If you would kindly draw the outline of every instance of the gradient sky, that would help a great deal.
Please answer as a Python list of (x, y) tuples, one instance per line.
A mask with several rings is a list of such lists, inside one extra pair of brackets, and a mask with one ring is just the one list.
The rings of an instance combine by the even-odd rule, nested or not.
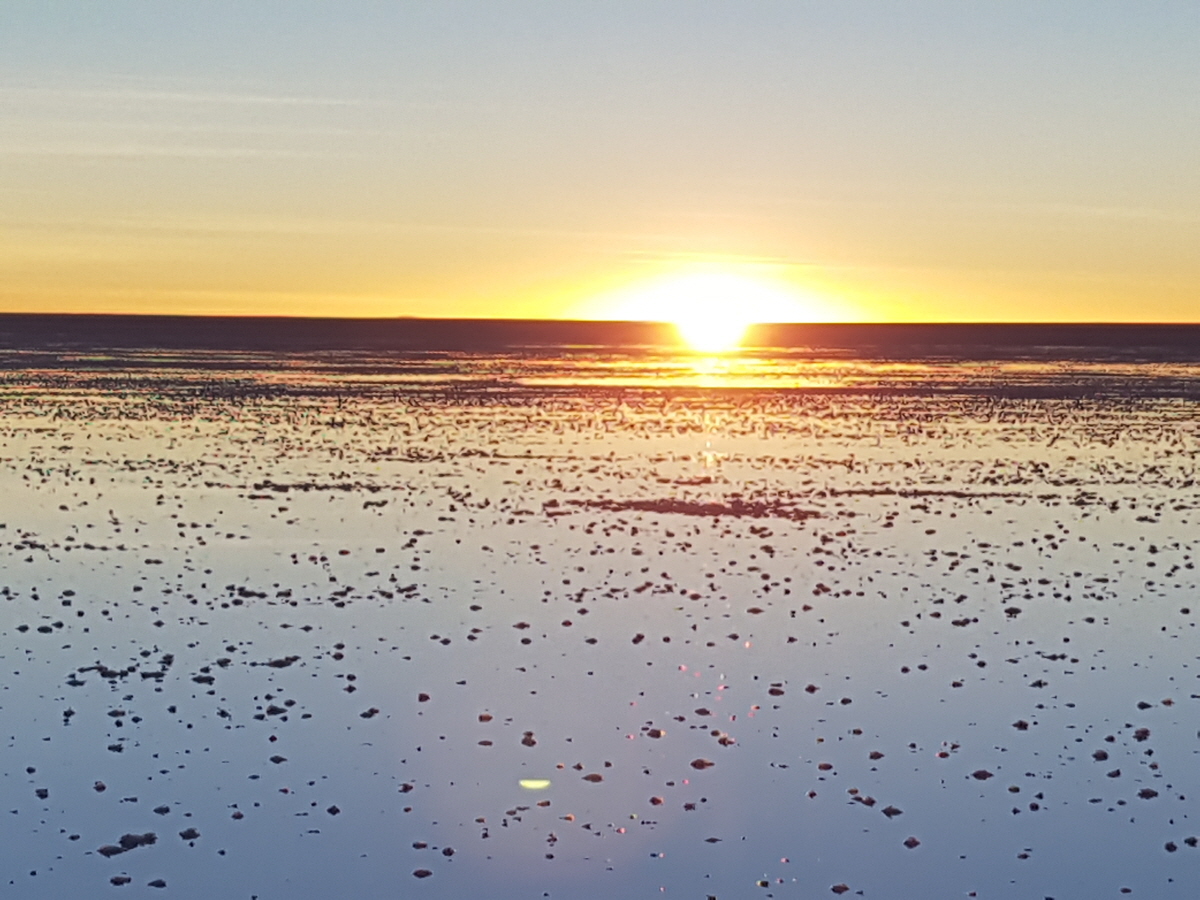
[(0, 4), (0, 311), (80, 311), (394, 316), (603, 317), (643, 286), (712, 274), (788, 287), (813, 318), (879, 321), (1200, 321), (1200, 4), (1193, 0), (945, 0), (740, 2), (400, 0), (3, 0)]

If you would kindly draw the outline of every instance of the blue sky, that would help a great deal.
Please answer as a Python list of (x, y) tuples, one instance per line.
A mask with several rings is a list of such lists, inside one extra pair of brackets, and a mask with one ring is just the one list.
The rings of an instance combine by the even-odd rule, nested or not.
[(0, 17), (0, 309), (403, 315), (603, 315), (603, 298), (634, 285), (706, 269), (787, 283), (834, 319), (1197, 320), (1200, 316), (1200, 66), (1200, 5), (1180, 2), (574, 2), (570, 3), (68, 2), (6, 0)]

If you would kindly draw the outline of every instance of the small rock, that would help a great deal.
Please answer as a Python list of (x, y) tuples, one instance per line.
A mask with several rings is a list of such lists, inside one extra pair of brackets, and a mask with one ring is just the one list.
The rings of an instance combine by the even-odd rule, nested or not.
[(120, 846), (126, 850), (131, 850), (141, 846), (146, 846), (153, 845), (157, 840), (157, 835), (151, 832), (140, 834), (135, 834), (129, 833), (122, 835), (119, 841)]

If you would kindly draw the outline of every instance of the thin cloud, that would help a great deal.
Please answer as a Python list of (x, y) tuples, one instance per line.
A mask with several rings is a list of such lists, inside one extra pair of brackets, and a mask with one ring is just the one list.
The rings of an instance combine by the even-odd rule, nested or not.
[[(45, 157), (125, 158), (130, 159), (161, 158), (202, 159), (263, 159), (331, 157), (336, 154), (318, 151), (231, 147), (227, 148), (142, 145), (9, 146), (0, 145), (0, 156)], [(350, 156), (354, 154), (338, 152), (337, 157)]]
[(1194, 212), (1174, 211), (1148, 207), (1103, 206), (1080, 204), (1058, 203), (1030, 203), (1028, 204), (996, 204), (999, 208), (1053, 215), (1138, 221), (1154, 221), (1187, 224), (1200, 223), (1200, 215)]
[[(563, 229), (474, 225), (386, 220), (255, 216), (199, 217), (132, 217), (23, 219), (9, 222), (10, 227), (55, 231), (66, 229), (75, 231), (198, 234), (386, 234), (419, 234), (476, 235), (520, 237), (625, 240), (644, 236), (612, 232)], [(0, 214), (0, 225), (6, 218)]]
[[(920, 203), (927, 209), (995, 213), (1016, 213), (1026, 217), (1030, 215), (1098, 219), (1166, 222), (1184, 224), (1200, 223), (1200, 215), (1191, 210), (1172, 210), (1153, 207), (1141, 207), (1032, 200), (1024, 201), (979, 200), (927, 200)], [(881, 206), (899, 206), (899, 201), (887, 199), (872, 201)]]
[(12, 101), (79, 101), (121, 104), (135, 103), (139, 104), (156, 103), (161, 104), (287, 106), (367, 106), (371, 101), (347, 98), (210, 91), (164, 90), (119, 87), (90, 89), (26, 86), (22, 87), (0, 87), (0, 98)]

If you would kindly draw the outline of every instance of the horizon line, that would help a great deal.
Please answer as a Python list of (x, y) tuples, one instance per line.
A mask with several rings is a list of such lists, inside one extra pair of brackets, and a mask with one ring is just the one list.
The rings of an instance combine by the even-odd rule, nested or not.
[[(294, 315), (249, 313), (99, 312), (67, 312), (0, 311), (0, 318), (46, 318), (165, 319), (235, 319), (265, 321), (315, 322), (320, 321), (361, 322), (431, 322), (620, 324), (675, 326), (672, 320), (556, 317), (434, 316), (408, 315), (384, 316), (332, 315)], [(766, 326), (841, 327), (918, 326), (979, 327), (1016, 326), (1051, 327), (1200, 327), (1200, 319), (1190, 321), (1180, 320), (1131, 321), (1125, 320), (1016, 320), (961, 321), (894, 320), (812, 321), (765, 321), (748, 323), (750, 328)]]

